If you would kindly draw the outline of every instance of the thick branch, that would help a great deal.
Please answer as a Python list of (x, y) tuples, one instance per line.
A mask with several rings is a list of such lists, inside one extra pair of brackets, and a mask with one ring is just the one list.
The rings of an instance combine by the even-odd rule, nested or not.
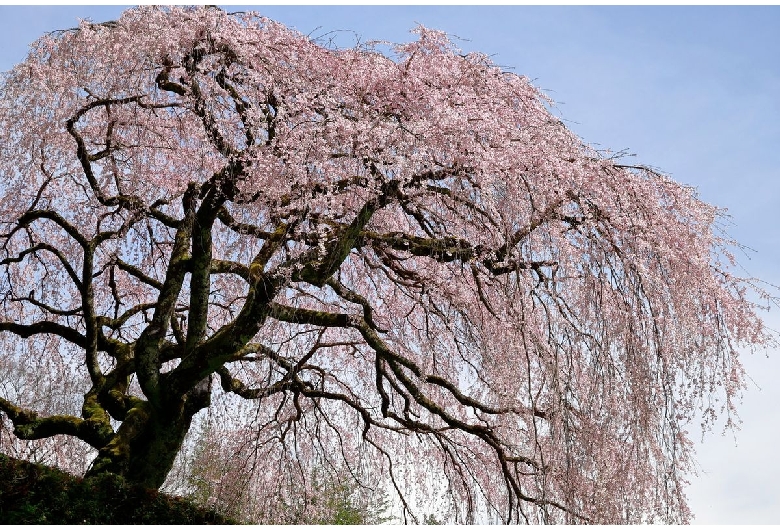
[(225, 207), (221, 207), (218, 212), (217, 217), (223, 224), (239, 234), (246, 235), (250, 235), (262, 239), (267, 239), (271, 237), (273, 233), (260, 229), (253, 225), (236, 221)]
[(98, 349), (99, 335), (94, 303), (93, 273), (94, 257), (94, 247), (91, 243), (84, 251), (82, 278), (82, 287), (81, 291), (82, 299), (82, 310), (85, 329), (85, 356), (87, 369), (93, 384), (97, 387), (102, 386), (103, 377), (98, 360)]
[(195, 215), (195, 196), (198, 190), (191, 183), (183, 198), (185, 220), (177, 230), (165, 280), (160, 291), (152, 320), (148, 327), (144, 330), (136, 343), (135, 350), (136, 367), (140, 385), (153, 407), (162, 406), (161, 395), (162, 390), (159, 385), (160, 365), (160, 346), (166, 334), (183, 282), (186, 271), (186, 261), (189, 256), (190, 242)]
[(46, 334), (57, 335), (82, 348), (86, 347), (87, 342), (86, 338), (74, 329), (54, 322), (46, 321), (41, 321), (31, 324), (20, 324), (12, 322), (0, 322), (0, 332), (7, 331), (15, 334), (23, 338), (27, 338), (33, 335), (42, 334)]
[(49, 210), (35, 210), (27, 212), (20, 217), (17, 222), (17, 227), (20, 228), (27, 226), (32, 222), (39, 219), (47, 219), (52, 221), (58, 225), (84, 248), (88, 247), (89, 243), (85, 237), (79, 232), (77, 228), (64, 219), (59, 213)]
[(365, 231), (361, 233), (360, 243), (378, 247), (385, 247), (407, 252), (416, 256), (429, 257), (440, 263), (477, 261), (493, 274), (499, 275), (520, 270), (534, 270), (538, 271), (543, 267), (551, 267), (557, 265), (557, 261), (549, 260), (504, 260), (498, 259), (499, 255), (507, 256), (505, 251), (491, 251), (480, 246), (474, 246), (468, 241), (452, 237), (432, 238), (419, 237), (401, 232), (396, 232), (381, 234), (369, 231)]
[(222, 366), (215, 372), (220, 376), (221, 386), (225, 392), (231, 392), (245, 399), (260, 399), (274, 394), (281, 391), (288, 390), (294, 386), (292, 382), (286, 379), (262, 388), (250, 388), (240, 381), (232, 376), (227, 367)]
[(69, 435), (77, 437), (96, 448), (104, 446), (110, 439), (111, 433), (105, 430), (102, 425), (95, 424), (74, 416), (66, 415), (57, 415), (45, 417), (41, 417), (37, 412), (17, 406), (0, 396), (0, 410), (6, 414), (14, 426), (14, 433), (18, 438), (30, 440), (46, 438), (56, 435)]
[(375, 323), (373, 317), (373, 309), (367, 299), (359, 294), (349, 289), (340, 282), (335, 277), (331, 277), (326, 283), (328, 285), (340, 296), (346, 300), (359, 305), (363, 308), (363, 318), (370, 327), (382, 333), (386, 333), (389, 331), (379, 328)]
[(138, 268), (123, 261), (118, 258), (114, 260), (117, 266), (122, 270), (137, 278), (142, 282), (160, 291), (163, 289), (163, 283), (146, 274)]
[(274, 237), (267, 241), (253, 261), (249, 268), (248, 282), (249, 286), (243, 307), (235, 319), (220, 329), (183, 359), (179, 366), (167, 374), (166, 379), (170, 389), (175, 394), (185, 392), (203, 378), (219, 369), (224, 363), (236, 359), (240, 352), (258, 332), (269, 314), (270, 303), (287, 280), (283, 275), (264, 274), (265, 263), (282, 243), (288, 226), (283, 224), (277, 231)]
[(375, 212), (386, 205), (390, 199), (398, 195), (398, 182), (389, 180), (383, 187), (381, 193), (376, 197), (366, 202), (350, 225), (341, 229), (327, 251), (326, 255), (318, 262), (314, 261), (307, 263), (298, 275), (299, 279), (320, 287), (336, 272), (359, 240), (362, 232), (371, 219)]
[(97, 316), (96, 318), (99, 325), (107, 327), (116, 330), (120, 328), (132, 317), (146, 310), (155, 308), (156, 303), (139, 303), (128, 309), (116, 318), (110, 318), (103, 316)]

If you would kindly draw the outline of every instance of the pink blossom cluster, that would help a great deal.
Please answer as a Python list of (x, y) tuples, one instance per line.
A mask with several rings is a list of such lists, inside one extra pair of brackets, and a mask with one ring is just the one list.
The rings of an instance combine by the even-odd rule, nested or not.
[[(688, 427), (701, 411), (731, 417), (744, 380), (738, 351), (771, 341), (748, 296), (753, 284), (732, 274), (727, 240), (718, 231), (719, 212), (686, 187), (649, 168), (623, 165), (589, 147), (549, 111), (550, 101), (524, 77), (505, 72), (481, 54), (462, 54), (443, 33), (418, 26), (414, 42), (395, 46), (390, 57), (370, 47), (331, 49), (277, 23), (253, 14), (228, 15), (220, 9), (140, 7), (107, 24), (81, 23), (80, 28), (46, 36), (34, 43), (27, 59), (7, 74), (0, 88), (0, 335), (3, 364), (35, 354), (46, 361), (46, 378), (25, 378), (26, 395), (0, 390), (0, 397), (30, 407), (49, 382), (84, 381), (83, 395), (98, 371), (108, 373), (126, 360), (98, 349), (97, 368), (86, 367), (83, 350), (62, 328), (85, 335), (95, 321), (107, 340), (135, 347), (162, 302), (157, 298), (173, 264), (172, 253), (191, 189), (205, 205), (212, 188), (223, 204), (211, 232), (206, 344), (245, 316), (253, 273), (281, 279), (261, 322), (234, 355), (215, 361), (215, 410), (226, 429), (241, 425), (268, 457), (254, 481), (284, 480), (291, 455), (318, 462), (337, 454), (347, 468), (371, 465), (396, 495), (404, 516), (413, 517), (415, 499), (445, 489), (454, 498), (453, 518), (472, 522), (479, 511), (517, 522), (679, 522), (690, 517), (683, 488), (693, 462)], [(192, 288), (185, 279), (163, 339), (174, 345), (187, 329)], [(247, 414), (223, 404), (242, 392), (255, 398)], [(174, 373), (185, 355), (168, 358), (159, 373)]]

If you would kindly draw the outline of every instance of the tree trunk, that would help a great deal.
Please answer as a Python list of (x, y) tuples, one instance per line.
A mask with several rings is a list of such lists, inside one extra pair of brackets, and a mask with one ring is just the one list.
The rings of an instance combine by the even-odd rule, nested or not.
[(192, 422), (193, 416), (200, 410), (208, 406), (210, 401), (210, 386), (207, 378), (176, 403), (156, 410), (146, 401), (142, 401), (128, 412), (123, 422), (110, 442), (100, 450), (90, 469), (87, 473), (87, 477), (108, 473), (117, 474), (129, 481), (153, 489), (160, 489), (173, 465)]

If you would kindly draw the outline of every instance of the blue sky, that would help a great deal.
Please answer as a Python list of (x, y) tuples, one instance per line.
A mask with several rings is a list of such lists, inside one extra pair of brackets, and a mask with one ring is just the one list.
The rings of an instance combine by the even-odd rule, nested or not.
[[(558, 102), (558, 113), (586, 142), (615, 151), (626, 149), (637, 155), (634, 161), (662, 169), (679, 181), (696, 187), (704, 200), (729, 210), (729, 234), (751, 249), (737, 255), (748, 274), (780, 286), (780, 235), (778, 228), (780, 205), (780, 48), (780, 7), (458, 7), (258, 6), (253, 9), (308, 34), (320, 35), (337, 29), (340, 44), (349, 46), (357, 34), (363, 40), (407, 41), (416, 23), (443, 30), (466, 40), (458, 41), (463, 50), (489, 53), (497, 63), (529, 77)], [(700, 476), (692, 478), (689, 494), (697, 523), (780, 523), (780, 460), (774, 457), (776, 439), (780, 439), (780, 417), (775, 413), (780, 402), (780, 351), (745, 357), (746, 369), (756, 383), (746, 394), (741, 413), (743, 421), (741, 432), (721, 436), (719, 431), (706, 437), (699, 449)], [(0, 7), (0, 71), (24, 59), (27, 45), (46, 31), (74, 27), (77, 17), (101, 21), (116, 18), (123, 8), (115, 6), (42, 7)], [(779, 308), (767, 314), (768, 325), (780, 330)]]

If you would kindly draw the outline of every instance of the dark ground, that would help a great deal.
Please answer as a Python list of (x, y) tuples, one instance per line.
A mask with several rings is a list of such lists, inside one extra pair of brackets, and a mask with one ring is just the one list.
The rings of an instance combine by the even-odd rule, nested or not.
[(115, 475), (104, 475), (86, 480), (78, 478), (56, 469), (16, 459), (0, 454), (0, 524), (235, 524), (235, 522), (216, 513), (199, 508), (191, 502), (132, 485)]

